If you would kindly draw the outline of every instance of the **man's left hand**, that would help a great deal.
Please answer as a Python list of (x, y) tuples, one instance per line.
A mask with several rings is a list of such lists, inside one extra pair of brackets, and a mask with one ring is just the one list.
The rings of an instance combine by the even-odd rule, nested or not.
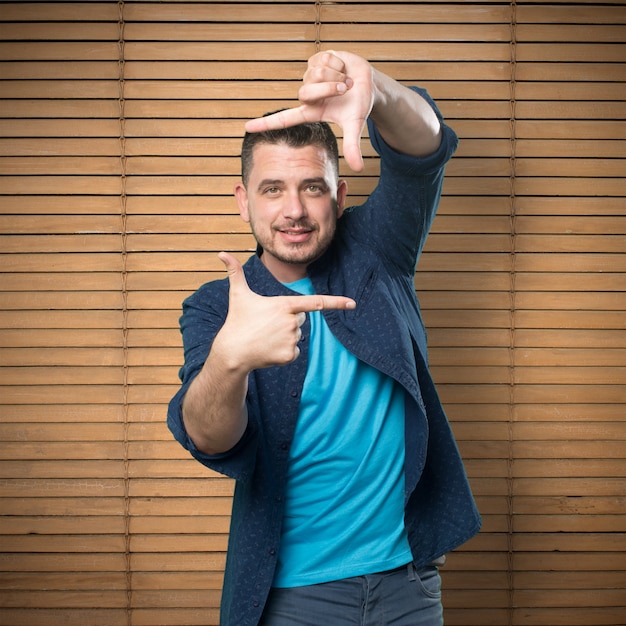
[(343, 130), (343, 153), (346, 161), (352, 170), (360, 172), (363, 168), (363, 161), (360, 147), (360, 142), (365, 124), (374, 104), (375, 90), (372, 67), (368, 61), (354, 54), (347, 52), (326, 51), (315, 54), (309, 59), (303, 82), (298, 94), (300, 106), (259, 118), (248, 121), (245, 128), (249, 132), (259, 132), (307, 123), (323, 121), (337, 124)]

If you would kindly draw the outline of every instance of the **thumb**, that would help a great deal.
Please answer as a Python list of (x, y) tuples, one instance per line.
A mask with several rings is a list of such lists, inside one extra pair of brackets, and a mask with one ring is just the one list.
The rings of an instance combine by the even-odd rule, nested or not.
[(225, 266), (229, 279), (231, 294), (242, 294), (250, 291), (245, 276), (242, 266), (238, 259), (229, 253), (225, 252), (219, 252), (218, 257)]

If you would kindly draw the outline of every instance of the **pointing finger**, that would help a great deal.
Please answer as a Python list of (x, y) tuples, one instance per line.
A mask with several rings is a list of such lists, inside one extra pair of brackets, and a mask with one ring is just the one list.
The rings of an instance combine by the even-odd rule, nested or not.
[(249, 120), (245, 125), (245, 130), (251, 133), (282, 129), (308, 122), (303, 111), (303, 106), (285, 110), (262, 117)]
[(343, 296), (321, 295), (308, 295), (306, 296), (287, 296), (290, 304), (294, 312), (307, 312), (336, 309), (337, 310), (350, 310), (356, 308), (356, 303), (353, 299)]

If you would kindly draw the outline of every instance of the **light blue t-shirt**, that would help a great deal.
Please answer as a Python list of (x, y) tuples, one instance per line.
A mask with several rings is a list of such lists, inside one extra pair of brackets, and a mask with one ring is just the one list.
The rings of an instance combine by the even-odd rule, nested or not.
[[(328, 327), (321, 312), (309, 313), (311, 324), (309, 359), (287, 477), (286, 504), (277, 571), (273, 583), (274, 587), (293, 587), (314, 584), (391, 569), (409, 562), (412, 558), (404, 525), (404, 392), (397, 383), (355, 357), (338, 342)], [(304, 279), (286, 286), (302, 294), (314, 294), (310, 279)]]

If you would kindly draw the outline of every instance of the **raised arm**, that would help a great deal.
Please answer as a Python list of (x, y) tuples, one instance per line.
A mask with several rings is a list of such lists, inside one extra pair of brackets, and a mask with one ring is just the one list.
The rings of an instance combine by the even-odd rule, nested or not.
[(307, 122), (324, 121), (335, 123), (343, 129), (343, 153), (348, 164), (355, 172), (363, 169), (360, 141), (367, 118), (371, 117), (385, 141), (397, 151), (417, 157), (423, 157), (435, 152), (441, 142), (441, 132), (439, 120), (430, 105), (418, 94), (375, 68), (365, 59), (349, 52), (328, 51), (318, 53), (310, 58), (299, 93), (300, 106), (271, 115), (249, 121), (246, 125), (247, 132), (256, 132), (276, 128), (281, 128)]

